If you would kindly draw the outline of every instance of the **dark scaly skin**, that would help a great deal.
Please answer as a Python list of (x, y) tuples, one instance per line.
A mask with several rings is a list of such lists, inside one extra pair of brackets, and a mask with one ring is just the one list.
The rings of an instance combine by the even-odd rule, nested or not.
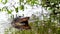
[(11, 24), (12, 26), (18, 29), (27, 29), (25, 30), (31, 29), (31, 28), (28, 23), (29, 17), (20, 18), (18, 17), (14, 19)]

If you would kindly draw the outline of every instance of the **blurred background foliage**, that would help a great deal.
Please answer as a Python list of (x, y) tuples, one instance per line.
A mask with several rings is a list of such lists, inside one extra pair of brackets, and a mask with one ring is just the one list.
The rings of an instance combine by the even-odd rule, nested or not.
[[(17, 13), (19, 8), (21, 9), (19, 10), (23, 10), (24, 12), (24, 5), (28, 4), (29, 5), (33, 7), (34, 6), (36, 6), (37, 8), (38, 5), (43, 7), (47, 10), (51, 10), (48, 12), (50, 12), (49, 17), (48, 19), (47, 17), (43, 15), (43, 20), (40, 20), (36, 15), (36, 18), (33, 14), (31, 17), (33, 17), (30, 19), (34, 20), (36, 21), (34, 21), (29, 23), (29, 25), (33, 28), (30, 30), (19, 30), (21, 31), (11, 28), (13, 27), (6, 29), (5, 30), (5, 34), (9, 34), (7, 33), (14, 34), (60, 34), (60, 0), (19, 0), (20, 7), (19, 7), (20, 8), (16, 7), (14, 6), (16, 13)], [(6, 7), (2, 7), (4, 8), (0, 9), (0, 11), (7, 11), (9, 15), (10, 14), (11, 14), (13, 10), (10, 10)], [(5, 4), (9, 1), (8, 0), (2, 1), (4, 0), (0, 0), (0, 2), (3, 2), (1, 3)], [(32, 18), (33, 18), (34, 19), (32, 19)]]

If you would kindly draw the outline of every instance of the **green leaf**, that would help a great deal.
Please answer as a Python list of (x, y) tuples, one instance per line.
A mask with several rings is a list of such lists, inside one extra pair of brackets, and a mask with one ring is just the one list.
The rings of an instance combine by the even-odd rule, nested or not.
[(7, 7), (6, 6), (2, 8), (2, 11), (7, 11)]
[[(24, 1), (25, 0), (19, 0), (19, 2), (21, 5)], [(22, 3), (21, 4), (21, 2), (22, 2)]]
[(52, 10), (52, 8), (50, 6), (48, 10)]
[(9, 15), (10, 14), (12, 13), (11, 9), (9, 12), (9, 10), (7, 11)]
[(1, 2), (4, 4), (5, 4), (9, 1), (7, 0), (2, 0)]
[(26, 0), (26, 2), (31, 2), (33, 0)]
[(20, 8), (20, 10), (24, 10), (24, 5), (21, 5)]
[(24, 2), (24, 0), (19, 0), (20, 2)]
[(16, 14), (18, 12), (18, 8), (19, 7), (15, 8)]

